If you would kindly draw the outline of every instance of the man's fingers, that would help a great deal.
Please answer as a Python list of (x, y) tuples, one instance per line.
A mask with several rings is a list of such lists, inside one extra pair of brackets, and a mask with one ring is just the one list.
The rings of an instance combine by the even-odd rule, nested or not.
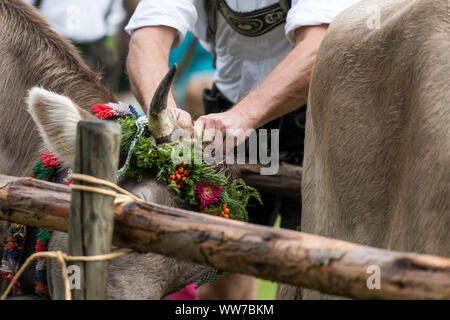
[(209, 116), (203, 116), (199, 118), (196, 122), (194, 126), (194, 130), (197, 137), (202, 137), (203, 134), (203, 142), (210, 142), (214, 140), (215, 132), (217, 128), (217, 120), (211, 115), (207, 115)]
[(204, 129), (205, 124), (204, 119), (204, 117), (199, 117), (201, 118), (198, 118), (194, 125), (194, 132), (197, 138), (200, 138)]
[(209, 116), (204, 116), (199, 118), (195, 124), (194, 129), (195, 133), (198, 138), (202, 137), (202, 142), (208, 143), (217, 140), (217, 135), (221, 133), (220, 130), (220, 121), (212, 115), (207, 115)]
[(192, 126), (192, 119), (189, 113), (184, 112), (179, 114), (178, 120), (181, 126), (185, 128), (188, 128)]
[(207, 143), (215, 141), (216, 131), (215, 127), (211, 127), (213, 126), (206, 128), (204, 131), (203, 142), (207, 142)]
[(168, 111), (170, 115), (174, 120), (178, 120), (178, 113), (176, 108), (170, 108), (172, 109), (168, 109)]
[(189, 128), (192, 124), (192, 119), (189, 113), (181, 109), (177, 108), (170, 108), (172, 109), (168, 109), (171, 116), (181, 127)]

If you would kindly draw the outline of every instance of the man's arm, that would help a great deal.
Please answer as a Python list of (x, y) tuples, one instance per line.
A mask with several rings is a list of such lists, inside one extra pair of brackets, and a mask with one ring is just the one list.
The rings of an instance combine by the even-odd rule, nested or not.
[[(309, 83), (317, 52), (325, 35), (328, 25), (303, 27), (296, 29), (295, 33), (296, 37), (296, 46), (286, 58), (282, 60), (278, 66), (273, 70), (260, 86), (251, 92), (230, 110), (224, 113), (207, 115), (199, 118), (195, 125), (195, 131), (200, 135), (202, 131), (209, 129), (215, 129), (221, 131), (225, 137), (226, 129), (241, 129), (245, 131), (249, 129), (255, 129), (279, 117), (292, 111), (306, 103), (308, 95)], [(204, 140), (208, 141), (213, 139), (211, 135), (205, 134)]]
[[(146, 113), (148, 113), (152, 98), (160, 82), (168, 71), (168, 65), (169, 55), (176, 36), (176, 29), (165, 26), (153, 26), (139, 29), (133, 32), (130, 40), (129, 53), (127, 60), (127, 68), (133, 92)], [(187, 125), (191, 123), (190, 115), (182, 110), (177, 108), (172, 92), (170, 92), (168, 102), (168, 109), (171, 114), (183, 124)]]

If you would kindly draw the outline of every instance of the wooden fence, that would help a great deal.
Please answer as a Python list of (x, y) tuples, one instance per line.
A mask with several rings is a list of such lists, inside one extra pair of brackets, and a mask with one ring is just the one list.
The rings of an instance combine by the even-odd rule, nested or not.
[[(113, 202), (109, 196), (73, 190), (71, 203), (71, 191), (69, 187), (29, 178), (17, 178), (0, 175), (0, 219), (67, 232), (71, 241), (85, 244), (80, 248), (71, 243), (71, 255), (92, 255), (108, 253), (112, 243), (116, 246), (161, 254), (187, 261), (213, 266), (224, 270), (252, 275), (256, 277), (314, 289), (327, 293), (362, 299), (450, 299), (450, 258), (390, 251), (283, 229), (277, 229), (240, 222), (134, 200), (128, 197), (119, 197)], [(119, 135), (116, 127), (107, 125), (99, 127), (97, 122), (83, 123), (79, 125), (77, 157), (75, 171), (114, 181), (110, 168), (115, 168), (117, 159), (113, 159)], [(75, 294), (76, 299), (104, 298), (106, 294), (106, 277), (94, 277), (108, 266), (105, 262), (89, 262), (85, 267), (88, 287), (82, 293)], [(378, 266), (380, 273), (380, 289), (369, 289), (367, 283), (371, 274), (369, 266)], [(105, 165), (103, 157), (96, 162), (103, 163), (102, 169), (90, 164), (96, 159), (89, 160), (92, 155), (104, 155), (110, 151), (111, 164)], [(100, 201), (104, 204), (94, 211), (102, 216), (92, 217), (93, 209)], [(85, 141), (97, 141), (96, 146)]]

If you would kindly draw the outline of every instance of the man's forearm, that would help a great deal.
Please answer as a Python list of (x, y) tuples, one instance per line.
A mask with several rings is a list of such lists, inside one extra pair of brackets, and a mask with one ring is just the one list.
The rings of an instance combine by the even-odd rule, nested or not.
[[(148, 27), (137, 30), (133, 32), (130, 42), (129, 54), (127, 60), (127, 69), (130, 79), (130, 81), (133, 92), (144, 109), (145, 112), (148, 112), (151, 100), (161, 80), (168, 71), (168, 59), (172, 45), (176, 35), (176, 30), (170, 27), (159, 26), (155, 27)], [(175, 107), (176, 105), (172, 94), (169, 94), (168, 107)]]
[(251, 92), (235, 106), (235, 111), (243, 115), (249, 122), (249, 126), (253, 128), (257, 128), (305, 104), (307, 100), (309, 88), (309, 83), (316, 55), (327, 29), (327, 25), (299, 28), (296, 32), (297, 45), (294, 49), (272, 72), (261, 85)]

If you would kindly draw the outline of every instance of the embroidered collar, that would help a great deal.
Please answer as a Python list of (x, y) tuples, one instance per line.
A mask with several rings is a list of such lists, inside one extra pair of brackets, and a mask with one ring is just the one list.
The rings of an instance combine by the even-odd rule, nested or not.
[[(0, 270), (1, 275), (6, 281), (11, 281), (24, 261), (24, 248), (27, 235), (27, 229), (25, 225), (12, 223), (8, 231), (9, 232), (7, 243), (4, 249)], [(69, 169), (63, 169), (57, 157), (52, 152), (48, 151), (41, 155), (39, 160), (35, 165), (30, 176), (37, 179), (54, 182), (63, 183), (70, 186), (71, 180), (68, 179)], [(50, 298), (47, 282), (46, 260), (40, 257), (36, 262), (35, 273), (36, 280), (35, 293), (46, 300)], [(48, 243), (52, 235), (52, 231), (44, 228), (39, 228), (34, 251), (36, 253), (47, 251)], [(22, 291), (22, 287), (19, 281), (15, 285), (16, 288)], [(58, 177), (65, 176), (59, 181)]]

